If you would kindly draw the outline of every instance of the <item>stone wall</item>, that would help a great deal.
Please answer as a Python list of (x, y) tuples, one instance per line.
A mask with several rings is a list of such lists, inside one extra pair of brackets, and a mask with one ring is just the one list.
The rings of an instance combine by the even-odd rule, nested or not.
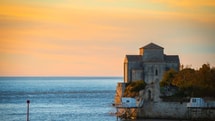
[(132, 69), (132, 77), (131, 75), (132, 79), (132, 82), (143, 80), (143, 69)]
[(144, 49), (143, 57), (143, 61), (147, 62), (150, 61), (164, 61), (164, 56), (163, 49)]
[(152, 83), (156, 81), (161, 81), (164, 73), (165, 67), (165, 63), (163, 62), (152, 62), (154, 63), (150, 62), (145, 62), (144, 64), (143, 62), (144, 72), (144, 81), (148, 84)]
[(186, 103), (172, 102), (144, 102), (143, 108), (139, 109), (138, 113), (138, 117), (147, 118), (167, 118), (176, 119), (174, 118), (180, 119), (184, 119), (186, 116), (187, 112)]
[[(141, 62), (129, 62), (127, 63), (123, 63), (125, 64), (124, 71), (124, 80), (125, 78), (124, 82), (126, 83), (128, 83), (132, 82), (132, 70), (141, 70)], [(143, 80), (143, 79), (144, 78), (140, 79)], [(140, 78), (142, 77), (137, 77)]]
[(140, 91), (139, 93), (139, 97), (141, 97), (145, 100), (143, 101), (151, 101), (156, 102), (160, 101), (160, 97), (159, 99), (160, 93), (160, 89), (159, 82), (153, 82), (155, 83), (147, 84), (145, 88), (145, 89)]
[(151, 118), (168, 119), (197, 119), (201, 118), (210, 119), (214, 119), (215, 117), (215, 110), (213, 109), (189, 109), (186, 107), (187, 103), (187, 102), (150, 102), (144, 102), (143, 108), (139, 108), (137, 112), (138, 119), (139, 118)]

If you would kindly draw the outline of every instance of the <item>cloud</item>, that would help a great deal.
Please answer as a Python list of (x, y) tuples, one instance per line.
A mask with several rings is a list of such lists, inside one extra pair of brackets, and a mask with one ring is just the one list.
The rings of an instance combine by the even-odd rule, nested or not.
[(177, 0), (149, 0), (154, 2), (156, 3), (165, 4), (172, 7), (179, 7), (184, 9), (185, 8), (198, 8), (207, 7), (211, 7), (215, 6), (215, 4), (214, 0), (203, 0), (205, 1), (199, 0), (188, 0), (190, 1), (186, 0), (179, 0), (181, 1)]
[[(215, 36), (214, 32), (215, 16), (214, 11), (210, 7), (215, 5), (208, 0), (204, 3), (191, 1), (195, 4), (182, 0), (179, 4), (175, 0), (167, 1), (160, 0), (151, 2), (147, 0), (143, 1), (142, 0), (110, 1), (103, 0), (85, 1), (32, 1), (8, 1), (1, 2), (0, 7), (0, 55), (1, 57), (0, 62), (1, 74), (10, 74), (10, 69), (12, 74), (46, 75), (44, 74), (60, 75), (121, 75), (123, 59), (125, 54), (138, 54), (138, 48), (147, 44), (150, 42), (154, 42), (164, 47), (167, 54), (177, 54), (181, 55), (183, 62), (188, 63), (188, 57), (192, 58), (192, 54), (205, 54), (204, 58), (214, 63), (210, 55), (214, 53), (214, 42)], [(187, 54), (190, 56), (185, 56)], [(199, 61), (199, 63), (204, 61)]]

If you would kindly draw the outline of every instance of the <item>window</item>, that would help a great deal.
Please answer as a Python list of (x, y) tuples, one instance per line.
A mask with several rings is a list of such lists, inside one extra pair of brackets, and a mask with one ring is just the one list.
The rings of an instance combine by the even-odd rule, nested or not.
[(196, 101), (196, 99), (192, 99), (192, 102), (195, 103)]
[(151, 98), (151, 92), (152, 91), (148, 90), (148, 99), (150, 102)]
[(159, 75), (158, 74), (158, 70), (156, 68), (155, 72), (155, 76)]

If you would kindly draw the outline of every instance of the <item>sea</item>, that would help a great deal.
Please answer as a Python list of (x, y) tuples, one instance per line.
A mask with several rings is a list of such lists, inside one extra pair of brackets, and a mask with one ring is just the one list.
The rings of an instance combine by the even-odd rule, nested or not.
[(116, 111), (112, 104), (114, 99), (117, 82), (122, 82), (122, 77), (0, 77), (0, 121), (26, 121), (27, 115), (27, 100), (30, 100), (29, 107), (29, 120), (32, 121), (116, 121), (116, 117), (110, 114)]

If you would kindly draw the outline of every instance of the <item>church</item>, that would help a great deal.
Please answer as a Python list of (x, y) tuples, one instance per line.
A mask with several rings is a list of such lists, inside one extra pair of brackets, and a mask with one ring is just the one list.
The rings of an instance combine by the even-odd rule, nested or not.
[(148, 84), (150, 84), (156, 82), (160, 82), (162, 79), (164, 72), (172, 68), (173, 69), (177, 71), (179, 70), (180, 65), (179, 56), (177, 55), (168, 55), (164, 54), (164, 48), (160, 46), (153, 43), (149, 43), (149, 44), (139, 49), (139, 55), (126, 55), (124, 61), (124, 83), (129, 83), (134, 81), (143, 80)]
[(149, 44), (139, 49), (139, 55), (126, 55), (124, 61), (124, 82), (119, 82), (116, 88), (115, 103), (120, 105), (121, 101), (122, 96), (123, 97), (126, 86), (129, 83), (142, 80), (145, 81), (146, 85), (145, 89), (139, 92), (141, 94), (139, 95), (144, 101), (155, 102), (159, 102), (160, 100), (160, 87), (159, 83), (162, 79), (164, 73), (170, 69), (174, 69), (175, 71), (179, 71), (180, 65), (179, 56), (177, 55), (168, 55), (164, 54), (164, 48), (160, 46), (153, 43), (149, 43)]
[[(126, 55), (124, 61), (124, 82), (118, 82), (116, 89), (115, 101), (114, 105), (116, 105), (117, 109), (117, 115), (120, 114), (120, 110), (123, 114), (119, 116), (122, 116), (126, 115), (131, 117), (150, 118), (161, 118), (166, 119), (170, 118), (179, 119), (191, 119), (195, 118), (198, 119), (201, 117), (210, 118), (214, 116), (214, 112), (210, 112), (210, 114), (203, 114), (200, 109), (198, 114), (202, 115), (197, 115), (191, 112), (192, 109), (187, 105), (191, 103), (184, 103), (183, 100), (179, 101), (165, 101), (160, 92), (160, 83), (159, 83), (162, 79), (164, 73), (170, 69), (174, 69), (175, 71), (179, 71), (180, 65), (179, 55), (168, 55), (164, 54), (164, 48), (160, 46), (153, 43), (148, 43), (150, 44), (144, 46), (139, 49), (139, 55)], [(124, 93), (127, 89), (129, 90), (133, 88), (126, 88), (131, 83), (137, 81), (142, 81), (144, 80), (146, 84), (145, 87), (139, 90), (139, 94), (134, 97), (124, 95)], [(180, 96), (179, 99), (183, 99)], [(204, 106), (204, 110), (206, 109)], [(196, 109), (196, 104), (195, 107)], [(206, 112), (208, 111), (203, 111)]]

